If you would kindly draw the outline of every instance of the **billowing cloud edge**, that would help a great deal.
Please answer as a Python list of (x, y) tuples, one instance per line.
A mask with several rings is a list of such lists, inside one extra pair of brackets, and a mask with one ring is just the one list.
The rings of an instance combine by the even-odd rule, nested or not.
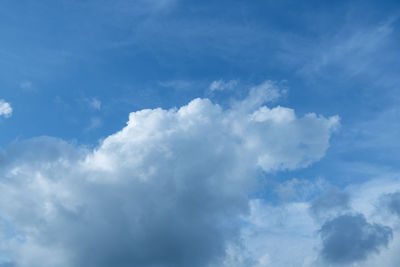
[(47, 137), (36, 138), (14, 144), (0, 157), (0, 199), (1, 237), (0, 252), (17, 266), (124, 266), (129, 265), (152, 266), (229, 266), (229, 253), (241, 244), (242, 219), (250, 213), (252, 204), (247, 197), (257, 183), (257, 177), (260, 171), (266, 172), (304, 168), (323, 157), (328, 147), (331, 134), (340, 125), (338, 116), (327, 118), (311, 113), (299, 118), (292, 109), (279, 106), (271, 108), (263, 104), (279, 96), (279, 90), (271, 83), (266, 82), (251, 89), (247, 98), (236, 102), (227, 110), (207, 99), (195, 99), (185, 106), (168, 110), (159, 108), (143, 110), (131, 113), (127, 125), (120, 131), (108, 137), (94, 150), (75, 146), (59, 139)]

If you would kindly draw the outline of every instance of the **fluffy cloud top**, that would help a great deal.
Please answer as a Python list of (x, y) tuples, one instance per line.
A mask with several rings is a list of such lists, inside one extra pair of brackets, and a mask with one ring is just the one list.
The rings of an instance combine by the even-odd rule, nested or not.
[(331, 134), (338, 124), (338, 117), (325, 118), (311, 113), (298, 119), (293, 110), (282, 107), (270, 108), (262, 105), (277, 93), (276, 88), (266, 83), (251, 90), (249, 96), (226, 110), (206, 99), (196, 99), (178, 109), (148, 109), (131, 113), (127, 125), (120, 131), (108, 137), (94, 150), (79, 147), (54, 138), (44, 137), (30, 140), (11, 146), (0, 161), (0, 217), (4, 224), (0, 229), (2, 236), (0, 251), (19, 267), (76, 266), (94, 267), (119, 266), (167, 267), (192, 266), (222, 266), (230, 246), (239, 245), (239, 233), (242, 226), (241, 217), (249, 212), (249, 201), (248, 196), (256, 182), (259, 171), (270, 171), (305, 167), (322, 157), (328, 147)]
[(12, 114), (12, 110), (13, 112), (11, 105), (3, 100), (1, 98), (0, 101), (0, 117), (3, 116), (7, 118), (11, 116)]

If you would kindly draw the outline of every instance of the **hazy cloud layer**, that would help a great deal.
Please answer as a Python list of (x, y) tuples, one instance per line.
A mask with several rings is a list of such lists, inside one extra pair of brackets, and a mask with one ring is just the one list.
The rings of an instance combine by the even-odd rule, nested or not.
[(76, 266), (95, 267), (118, 266), (220, 266), (228, 263), (226, 257), (234, 247), (240, 246), (241, 218), (250, 212), (248, 196), (260, 170), (270, 171), (305, 167), (322, 157), (328, 147), (331, 134), (338, 124), (338, 117), (325, 118), (311, 113), (299, 118), (292, 109), (282, 107), (268, 108), (264, 103), (279, 96), (279, 90), (268, 82), (251, 89), (248, 97), (233, 104), (230, 109), (225, 110), (206, 99), (196, 99), (178, 109), (148, 109), (131, 113), (126, 127), (107, 138), (94, 150), (69, 144), (61, 140), (45, 137), (33, 139), (12, 145), (5, 153), (0, 164), (0, 219), (12, 228), (2, 230), (3, 241), (0, 245), (1, 252), (15, 262), (17, 267)]
[(312, 201), (310, 209), (312, 213), (317, 219), (322, 220), (327, 219), (331, 217), (349, 210), (350, 208), (349, 202), (350, 198), (349, 194), (341, 191), (335, 188), (330, 189), (320, 196)]

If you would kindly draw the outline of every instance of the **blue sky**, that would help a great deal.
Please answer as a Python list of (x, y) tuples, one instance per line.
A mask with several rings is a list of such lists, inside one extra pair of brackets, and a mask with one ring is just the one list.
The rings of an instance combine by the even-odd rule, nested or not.
[[(32, 243), (0, 245), (0, 250), (12, 266), (27, 266), (18, 256), (33, 262), (49, 249), (43, 243), (59, 242), (61, 250), (47, 253), (60, 253), (61, 263), (48, 262), (48, 267), (63, 264), (70, 266), (109, 266), (110, 262), (119, 262), (117, 266), (213, 266), (223, 256), (227, 266), (301, 266), (299, 262), (282, 262), (270, 255), (284, 255), (280, 247), (266, 246), (279, 235), (283, 247), (291, 243), (295, 248), (304, 230), (317, 236), (307, 240), (310, 250), (298, 252), (304, 266), (329, 266), (337, 264), (365, 264), (370, 267), (383, 260), (378, 255), (393, 255), (400, 243), (396, 238), (397, 221), (389, 209), (379, 217), (367, 204), (387, 206), (395, 200), (399, 184), (400, 78), (400, 6), (398, 1), (199, 1), (164, 0), (4, 1), (0, 7), (0, 171), (0, 179), (18, 176), (13, 193), (37, 196), (25, 182), (31, 176), (19, 174), (17, 170), (28, 168), (26, 172), (48, 178), (64, 170), (65, 166), (52, 166), (54, 157), (74, 169), (55, 187), (64, 192), (86, 192), (87, 183), (77, 189), (68, 182), (68, 175), (92, 177), (91, 181), (110, 175), (119, 181), (130, 171), (152, 179), (164, 158), (154, 152), (169, 148), (176, 159), (173, 163), (193, 166), (192, 177), (202, 177), (202, 171), (190, 150), (204, 145), (197, 158), (213, 158), (215, 152), (222, 158), (214, 158), (230, 167), (237, 159), (232, 156), (243, 152), (239, 173), (247, 171), (255, 180), (245, 184), (253, 189), (243, 192), (234, 185), (231, 191), (249, 196), (246, 203), (249, 211), (239, 211), (229, 206), (235, 216), (222, 217), (232, 223), (239, 217), (248, 215), (245, 226), (236, 228), (231, 236), (217, 227), (207, 228), (208, 224), (191, 224), (180, 244), (196, 239), (189, 230), (197, 226), (206, 233), (215, 232), (221, 238), (215, 241), (216, 247), (202, 256), (174, 250), (169, 263), (161, 254), (142, 253), (143, 257), (129, 256), (123, 251), (88, 263), (81, 258), (95, 243), (96, 233), (86, 236), (87, 243), (81, 250), (70, 248), (74, 242), (47, 231), (43, 235), (53, 235), (46, 242), (34, 239), (29, 231), (38, 225), (20, 223), (20, 216), (6, 210), (0, 216)], [(369, 227), (377, 232), (366, 251), (347, 253), (336, 249), (343, 238), (331, 229), (362, 229), (351, 233), (362, 235)], [(278, 218), (283, 211), (304, 218), (304, 229), (280, 228), (270, 222), (260, 225), (259, 218)], [(192, 135), (185, 135), (179, 117), (184, 113), (215, 119), (216, 125), (209, 129), (200, 120)], [(86, 206), (101, 218), (110, 214), (98, 212), (100, 203), (106, 202), (100, 193), (93, 196), (97, 204), (89, 205), (87, 200), (77, 193), (70, 205)], [(185, 180), (190, 187), (200, 186), (206, 195), (220, 204), (232, 199), (230, 194), (221, 191), (218, 198), (207, 185)], [(156, 133), (166, 133), (173, 129), (182, 129), (173, 139), (151, 140)], [(219, 212), (205, 207), (199, 218), (212, 212), (210, 223), (221, 224)], [(235, 250), (234, 237), (245, 239), (246, 257)], [(154, 159), (127, 166), (116, 162), (128, 162), (132, 156)], [(319, 200), (326, 211), (322, 219), (311, 212)], [(288, 123), (284, 126), (255, 126), (245, 118), (259, 122)], [(224, 177), (228, 171), (212, 167), (208, 177)], [(172, 193), (153, 186), (149, 192), (168, 196)], [(154, 250), (150, 243), (160, 237), (151, 235), (151, 240), (143, 239), (145, 249)], [(47, 227), (54, 230), (67, 222), (48, 221)], [(212, 138), (227, 146), (218, 153), (211, 149), (217, 147)], [(129, 199), (128, 194), (121, 200), (128, 207), (140, 197)], [(120, 232), (110, 230), (109, 239), (121, 240)], [(273, 235), (263, 234), (254, 238), (254, 232), (269, 228)], [(140, 130), (129, 130), (135, 119), (142, 122)], [(174, 210), (184, 218), (188, 215), (178, 203)], [(398, 260), (393, 258), (379, 266), (397, 266)], [(156, 242), (171, 245), (167, 235)], [(208, 99), (212, 102), (190, 102), (196, 98)], [(169, 208), (159, 205), (160, 217)], [(224, 187), (225, 178), (221, 178), (215, 185)], [(126, 154), (123, 144), (136, 152)], [(181, 179), (168, 172), (166, 179)], [(108, 247), (99, 247), (99, 251), (114, 251)], [(129, 245), (128, 233), (121, 242)], [(149, 231), (156, 232), (161, 229), (155, 225)], [(152, 207), (150, 200), (141, 209)], [(221, 135), (232, 141), (225, 144)], [(257, 168), (247, 163), (257, 161)], [(143, 135), (142, 143), (134, 139)], [(187, 173), (179, 167), (176, 173)], [(110, 260), (120, 254), (119, 261)], [(43, 169), (46, 164), (55, 170)], [(105, 225), (96, 225), (101, 232)], [(188, 162), (180, 162), (185, 155)], [(150, 262), (153, 257), (161, 262)], [(138, 250), (135, 243), (130, 249)], [(310, 118), (309, 113), (319, 114)], [(152, 109), (148, 115), (144, 109)]]

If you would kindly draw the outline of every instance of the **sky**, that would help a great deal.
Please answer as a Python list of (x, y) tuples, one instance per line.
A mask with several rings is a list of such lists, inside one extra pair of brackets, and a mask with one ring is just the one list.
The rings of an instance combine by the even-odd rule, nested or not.
[(396, 1), (283, 1), (85, 0), (30, 1), (3, 0), (0, 9), (0, 267), (280, 267), (371, 266), (394, 267), (400, 265), (400, 105), (400, 3)]

